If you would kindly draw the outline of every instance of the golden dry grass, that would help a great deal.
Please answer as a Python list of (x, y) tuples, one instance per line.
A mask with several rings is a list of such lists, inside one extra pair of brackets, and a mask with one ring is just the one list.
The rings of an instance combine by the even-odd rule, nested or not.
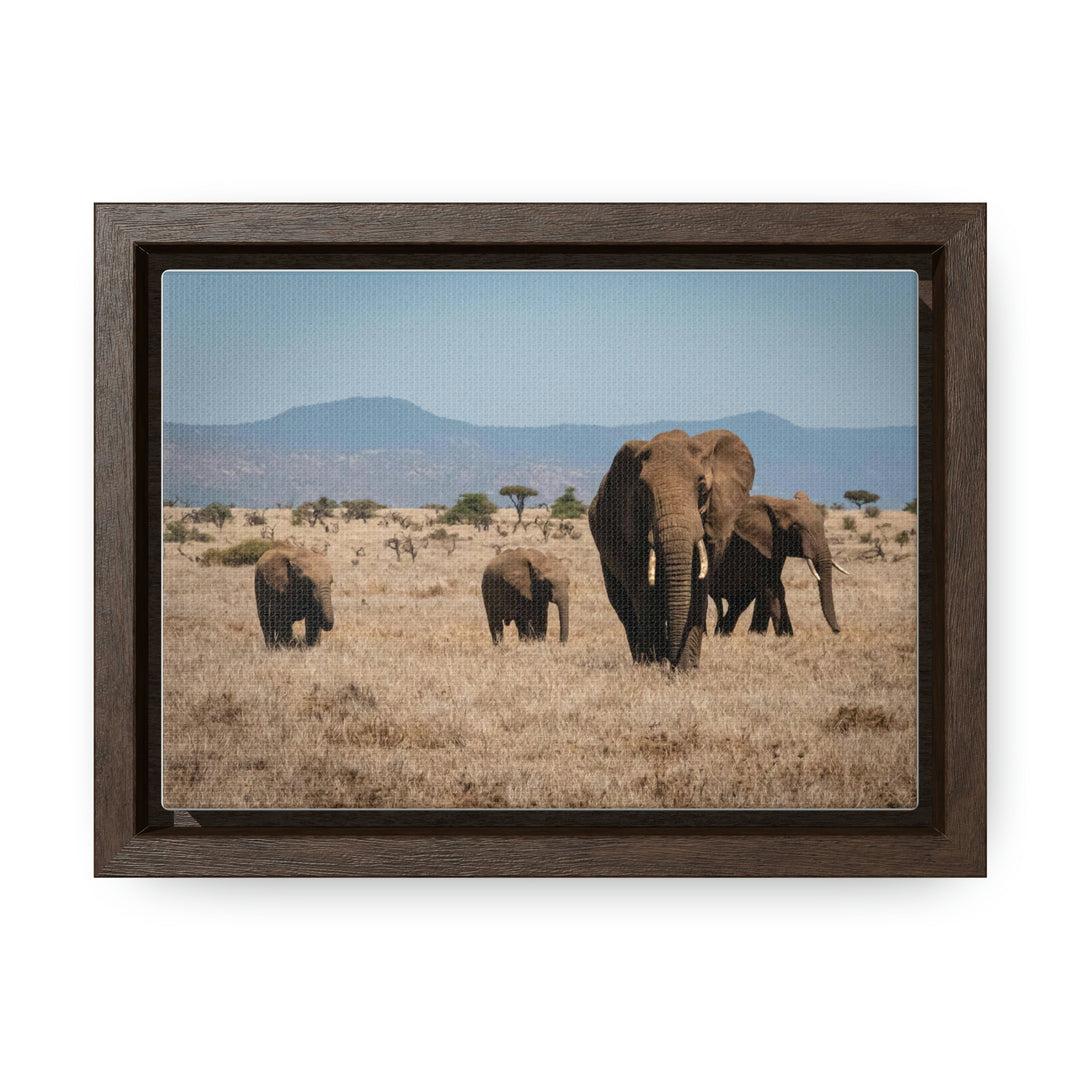
[[(598, 557), (584, 518), (576, 523), (577, 538), (550, 539), (545, 547), (566, 561), (571, 573), (570, 641), (560, 647), (554, 607), (547, 642), (521, 642), (510, 626), (503, 646), (492, 647), (480, 594), (481, 572), (495, 553), (492, 545), (543, 546), (535, 528), (508, 537), (455, 525), (460, 540), (450, 556), (436, 542), (398, 561), (384, 541), (405, 531), (373, 521), (341, 523), (336, 533), (289, 524), (289, 511), (270, 510), (276, 538), (329, 545), (336, 624), (316, 648), (268, 651), (263, 643), (255, 608), (252, 567), (203, 566), (184, 557), (260, 535), (260, 527), (244, 525), (241, 511), (206, 543), (164, 544), (164, 802), (175, 808), (518, 807), (702, 808), (911, 807), (916, 800), (916, 538), (901, 549), (892, 538), (916, 525), (912, 514), (886, 511), (875, 521), (856, 513), (857, 532), (842, 530), (843, 512), (829, 511), (828, 529), (834, 555), (852, 576), (836, 575), (835, 598), (842, 634), (833, 636), (821, 615), (814, 581), (802, 561), (789, 561), (784, 576), (795, 637), (749, 635), (749, 609), (731, 638), (705, 638), (699, 670), (674, 676), (662, 667), (632, 665), (621, 626), (604, 593)], [(864, 532), (885, 538), (886, 559), (862, 560)], [(508, 531), (516, 515), (500, 510), (499, 526)], [(431, 520), (431, 512), (402, 511), (417, 521)], [(166, 507), (166, 522), (184, 511)]]

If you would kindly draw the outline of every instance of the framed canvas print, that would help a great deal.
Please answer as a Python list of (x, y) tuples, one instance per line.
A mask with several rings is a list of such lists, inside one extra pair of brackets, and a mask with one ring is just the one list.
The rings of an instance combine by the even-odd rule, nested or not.
[(984, 873), (984, 209), (980, 206), (356, 205), (349, 206), (111, 205), (97, 207), (97, 872), (105, 874), (975, 874)]

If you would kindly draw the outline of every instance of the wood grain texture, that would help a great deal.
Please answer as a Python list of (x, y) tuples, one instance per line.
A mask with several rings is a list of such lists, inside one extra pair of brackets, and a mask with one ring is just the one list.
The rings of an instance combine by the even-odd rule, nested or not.
[(968, 220), (949, 243), (945, 261), (945, 289), (948, 307), (944, 326), (946, 417), (945, 489), (951, 504), (946, 514), (945, 654), (949, 721), (945, 734), (945, 804), (948, 813), (947, 828), (963, 845), (967, 859), (985, 868), (986, 710), (986, 224), (984, 208)]
[(108, 219), (119, 236), (135, 244), (271, 244), (275, 245), (432, 244), (612, 244), (685, 245), (720, 243), (729, 246), (868, 245), (941, 246), (980, 210), (977, 204), (636, 204), (552, 203), (530, 204), (484, 203), (436, 204), (119, 204), (99, 204), (98, 213)]
[[(985, 869), (985, 209), (981, 204), (538, 204), (317, 204), (103, 204), (96, 207), (95, 664), (95, 872), (104, 876), (446, 876), (981, 875)], [(285, 829), (254, 826), (246, 817), (171, 815), (152, 801), (154, 740), (147, 737), (146, 647), (148, 567), (161, 542), (147, 523), (160, 515), (144, 462), (157, 382), (146, 374), (146, 334), (135, 335), (140, 304), (147, 309), (150, 292), (135, 275), (154, 277), (172, 252), (178, 266), (327, 259), (327, 265), (633, 265), (641, 266), (764, 265), (843, 265), (849, 253), (879, 252), (883, 266), (909, 265), (919, 270), (932, 360), (928, 371), (924, 339), (920, 395), (932, 412), (931, 435), (919, 445), (933, 460), (920, 470), (920, 507), (931, 508), (934, 602), (919, 664), (932, 684), (932, 745), (927, 749), (933, 828), (922, 814), (908, 827), (882, 828), (876, 813), (861, 825), (851, 818), (756, 828), (735, 817), (726, 828), (689, 811), (644, 829), (633, 815), (596, 829), (539, 816), (534, 826), (449, 823), (368, 828), (351, 815), (345, 828), (323, 824)]]
[(898, 832), (867, 836), (822, 833), (790, 836), (744, 835), (615, 834), (539, 836), (523, 834), (347, 835), (198, 835), (199, 830), (176, 829), (135, 838), (110, 863), (103, 876), (392, 876), (697, 877), (720, 876), (962, 876), (973, 872), (971, 864), (960, 858), (956, 841), (924, 830), (915, 835)]
[(136, 830), (134, 627), (135, 568), (134, 435), (133, 415), (134, 311), (134, 265), (130, 253), (108, 215), (98, 214), (95, 221), (95, 590), (95, 741), (95, 869), (98, 873), (129, 840)]

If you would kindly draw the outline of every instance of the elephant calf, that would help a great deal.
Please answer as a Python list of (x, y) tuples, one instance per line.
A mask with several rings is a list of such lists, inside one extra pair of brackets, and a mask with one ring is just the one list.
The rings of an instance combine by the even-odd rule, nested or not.
[(561, 561), (535, 549), (512, 549), (495, 557), (483, 571), (482, 593), (492, 640), (497, 645), (503, 640), (503, 626), (514, 621), (520, 638), (545, 639), (547, 631), (548, 605), (553, 602), (558, 609), (560, 621), (560, 643), (568, 640), (568, 573)]
[(330, 631), (335, 626), (331, 597), (332, 571), (325, 558), (307, 549), (291, 545), (281, 545), (266, 551), (256, 564), (254, 586), (258, 614), (266, 645), (271, 648), (294, 644), (292, 627), (296, 621), (305, 620), (305, 643), (313, 647), (318, 641), (322, 630)]

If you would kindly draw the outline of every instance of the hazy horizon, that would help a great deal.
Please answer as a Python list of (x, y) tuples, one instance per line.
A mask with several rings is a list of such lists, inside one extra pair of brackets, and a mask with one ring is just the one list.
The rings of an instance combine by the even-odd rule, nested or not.
[(293, 408), (358, 398), (399, 398), (442, 418), (483, 426), (544, 427), (570, 423), (611, 427), (699, 421), (766, 411), (802, 428), (915, 426), (917, 413), (917, 276), (909, 271), (167, 271), (162, 280), (163, 415), (168, 423), (227, 425), (263, 421)]
[[(717, 420), (761, 413), (772, 416), (798, 427), (810, 430), (842, 428), (852, 430), (867, 430), (885, 427), (915, 427), (915, 424), (873, 424), (817, 425), (799, 424), (775, 413), (764, 410), (752, 409), (722, 417), (713, 416), (691, 417), (662, 417), (625, 421), (614, 424), (587, 424), (575, 421), (560, 421), (538, 424), (474, 424), (470, 421), (455, 417), (439, 417), (479, 427), (502, 427), (543, 428), (561, 426), (591, 426), (604, 428), (645, 427), (666, 423), (680, 423), (697, 424)], [(400, 401), (421, 409), (416, 403), (393, 395), (368, 396), (364, 395), (351, 395), (350, 397), (292, 405), (268, 415), (233, 423), (212, 423), (165, 420), (166, 423), (192, 427), (235, 426), (272, 420), (298, 408), (315, 408), (351, 400), (387, 400)]]

